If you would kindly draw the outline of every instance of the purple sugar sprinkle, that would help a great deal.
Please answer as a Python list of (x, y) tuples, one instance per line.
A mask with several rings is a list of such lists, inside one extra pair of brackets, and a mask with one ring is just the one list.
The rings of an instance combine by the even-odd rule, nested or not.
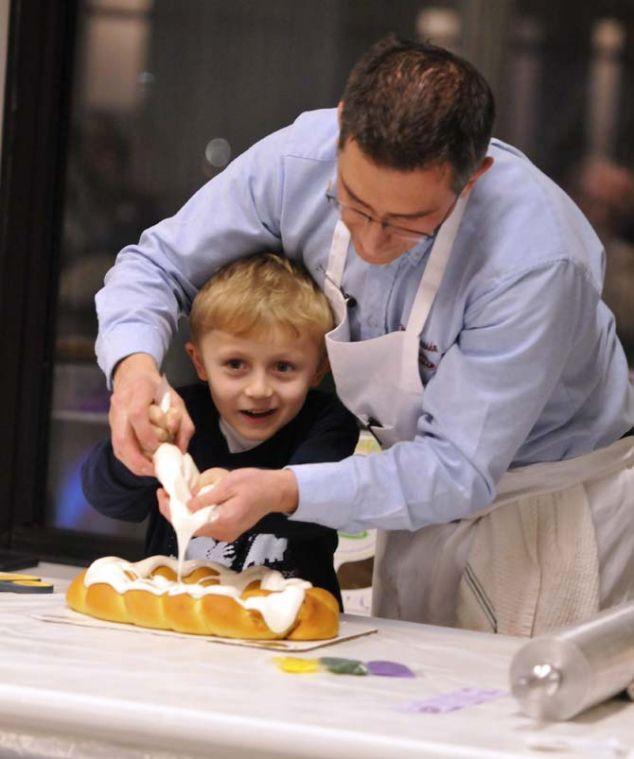
[(379, 660), (376, 660), (365, 663), (369, 673), (376, 676), (411, 678), (415, 677), (414, 672), (407, 666), (397, 662)]
[(403, 711), (431, 714), (436, 714), (450, 712), (479, 704), (509, 695), (507, 691), (491, 688), (485, 689), (477, 687), (467, 687), (454, 691), (440, 694), (428, 699), (412, 701), (402, 707)]

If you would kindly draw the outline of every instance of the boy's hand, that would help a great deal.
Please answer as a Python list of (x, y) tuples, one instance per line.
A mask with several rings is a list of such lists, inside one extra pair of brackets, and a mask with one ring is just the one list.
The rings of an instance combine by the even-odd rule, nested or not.
[(152, 427), (160, 442), (172, 442), (175, 430), (178, 428), (178, 410), (172, 406), (165, 414), (158, 405), (152, 404), (149, 408), (149, 419)]
[[(193, 489), (194, 496), (199, 494), (205, 498), (215, 487), (229, 472), (225, 469), (216, 467), (208, 469), (201, 473)], [(157, 498), (160, 513), (171, 523), (171, 513), (169, 505), (169, 496), (163, 488), (157, 489)], [(194, 536), (206, 535), (208, 533), (199, 531)], [(206, 498), (209, 502), (205, 505), (216, 502), (212, 499)]]
[(192, 490), (194, 497), (202, 493), (202, 492), (207, 493), (219, 483), (223, 478), (229, 474), (229, 471), (223, 468), (215, 467), (203, 471), (199, 476)]
[[(138, 353), (127, 357), (118, 364), (114, 376), (114, 388), (110, 403), (109, 419), (114, 453), (130, 471), (139, 476), (154, 476), (154, 469), (151, 459), (153, 453), (162, 441), (159, 430), (163, 425), (157, 425), (150, 419), (150, 408), (154, 403), (161, 379), (153, 358), (146, 354)], [(171, 415), (166, 420), (167, 430), (174, 439), (175, 443), (184, 453), (195, 430), (181, 398), (171, 389)]]
[(298, 506), (298, 488), (295, 476), (291, 470), (265, 470), (246, 468), (231, 471), (208, 492), (199, 494), (188, 504), (190, 509), (194, 511), (214, 503), (218, 504), (214, 522), (203, 527), (197, 534), (211, 537), (217, 540), (231, 542), (255, 525), (262, 517), (273, 512), (292, 513)]

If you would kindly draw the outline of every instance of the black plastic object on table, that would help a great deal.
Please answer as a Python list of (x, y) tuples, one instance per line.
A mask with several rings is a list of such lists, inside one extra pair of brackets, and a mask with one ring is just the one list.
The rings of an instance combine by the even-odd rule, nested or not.
[(44, 594), (53, 593), (54, 589), (53, 584), (43, 581), (42, 579), (32, 575), (5, 573), (0, 572), (0, 593), (5, 592), (27, 594)]

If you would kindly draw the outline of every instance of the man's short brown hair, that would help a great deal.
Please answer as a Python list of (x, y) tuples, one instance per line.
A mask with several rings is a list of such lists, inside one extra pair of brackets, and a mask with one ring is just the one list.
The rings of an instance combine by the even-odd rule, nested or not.
[(456, 192), (461, 190), (484, 158), (490, 138), (495, 114), (494, 97), (487, 82), (470, 63), (446, 50), (428, 43), (411, 42), (392, 35), (377, 42), (355, 65), (348, 79), (342, 100), (339, 148), (343, 148), (349, 139), (355, 140), (362, 151), (378, 165), (398, 170), (407, 171), (449, 163), (453, 170), (453, 187)]

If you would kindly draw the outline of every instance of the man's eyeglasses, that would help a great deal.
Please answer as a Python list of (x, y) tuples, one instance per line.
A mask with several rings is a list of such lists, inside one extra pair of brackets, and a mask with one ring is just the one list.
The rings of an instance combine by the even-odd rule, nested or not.
[(356, 207), (340, 201), (332, 190), (330, 183), (325, 194), (327, 200), (339, 213), (343, 221), (352, 224), (360, 224), (367, 225), (373, 223), (379, 225), (383, 231), (400, 240), (413, 244), (426, 240), (434, 238), (441, 226), (453, 210), (458, 199), (459, 193), (442, 220), (430, 234), (397, 225), (377, 218), (363, 211)]
[(363, 211), (356, 207), (340, 201), (329, 185), (326, 194), (326, 199), (339, 213), (344, 222), (367, 225), (374, 223), (379, 225), (383, 231), (394, 237), (413, 244), (434, 237), (437, 230), (431, 233), (425, 233), (388, 222), (377, 218)]

